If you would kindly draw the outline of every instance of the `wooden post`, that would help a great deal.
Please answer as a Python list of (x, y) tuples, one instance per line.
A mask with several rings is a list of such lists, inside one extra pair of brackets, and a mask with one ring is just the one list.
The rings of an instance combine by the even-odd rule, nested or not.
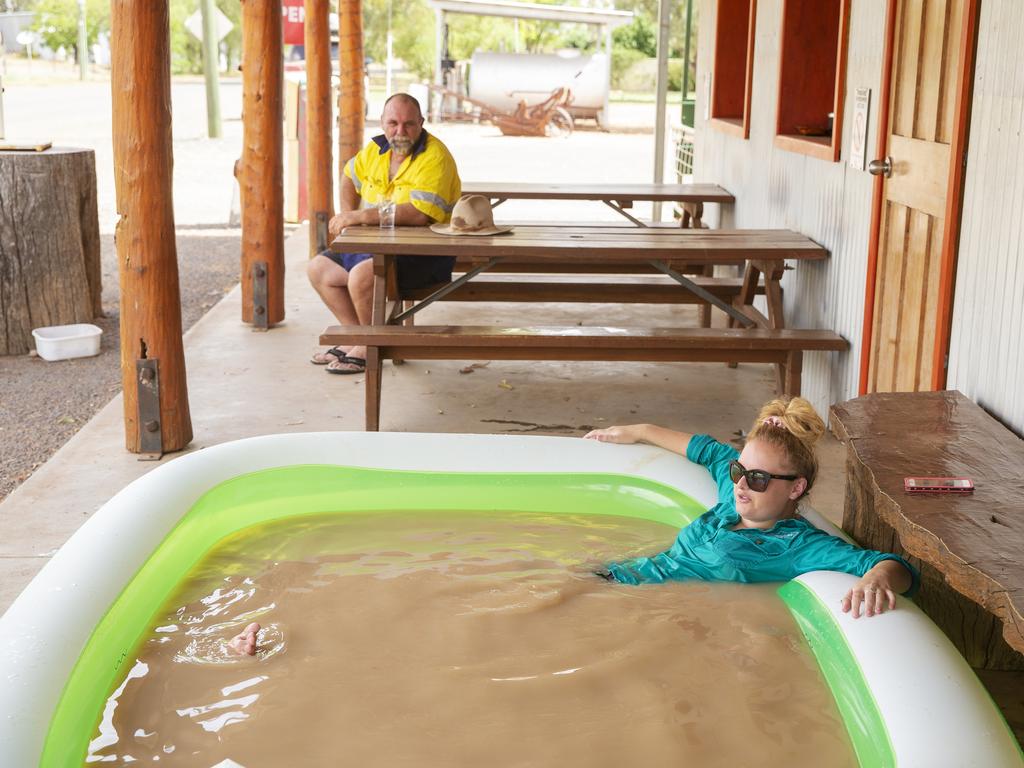
[(332, 115), (329, 10), (329, 0), (305, 0), (305, 43), (307, 82), (307, 95), (306, 116), (307, 134), (306, 157), (308, 188), (307, 203), (309, 219), (310, 257), (327, 247), (327, 223), (333, 214), (332, 165)]
[(343, 175), (345, 163), (362, 148), (364, 129), (364, 73), (361, 0), (339, 0), (339, 58), (340, 76), (339, 99), (339, 180)]
[[(240, 189), (242, 238), (241, 282), (242, 292), (242, 321), (266, 328), (284, 320), (284, 238), (283, 161), (283, 36), (281, 0), (242, 0), (243, 148), (240, 164), (236, 166)], [(265, 290), (254, 290), (254, 277), (265, 280)], [(261, 299), (254, 312), (254, 293)]]
[[(193, 438), (187, 394), (172, 196), (172, 159), (169, 15), (168, 0), (113, 0), (111, 8), (111, 64), (113, 148), (118, 219), (115, 238), (120, 277), (120, 338), (126, 445), (129, 452), (150, 452), (142, 443), (159, 433), (161, 453), (183, 449)], [(141, 425), (138, 413), (139, 377), (136, 371), (138, 360), (156, 361), (159, 390), (159, 411)]]

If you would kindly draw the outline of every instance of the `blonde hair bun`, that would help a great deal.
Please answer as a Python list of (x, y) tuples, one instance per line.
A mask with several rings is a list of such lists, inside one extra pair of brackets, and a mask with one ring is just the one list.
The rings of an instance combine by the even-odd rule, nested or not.
[(778, 422), (795, 437), (811, 449), (826, 431), (826, 426), (810, 402), (800, 396), (790, 398), (779, 398), (771, 401), (763, 406), (751, 432), (761, 431), (760, 427), (767, 421), (766, 426), (773, 425)]

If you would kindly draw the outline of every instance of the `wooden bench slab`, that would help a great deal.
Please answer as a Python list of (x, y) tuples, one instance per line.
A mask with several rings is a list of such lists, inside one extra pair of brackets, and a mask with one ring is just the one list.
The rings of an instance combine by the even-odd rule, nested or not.
[(383, 360), (436, 359), (556, 360), (575, 361), (698, 362), (744, 362), (775, 363), (780, 367), (783, 392), (799, 395), (803, 350), (839, 351), (848, 348), (848, 341), (830, 331), (710, 328), (640, 328), (565, 326), (504, 327), (488, 326), (383, 326), (331, 326), (320, 336), (320, 343), (327, 345), (361, 345), (367, 347), (366, 394), (366, 430), (378, 430)]
[(413, 326), (330, 326), (320, 337), (321, 344), (354, 344), (409, 351), (408, 359), (458, 359), (457, 354), (477, 356), (480, 349), (493, 350), (498, 359), (650, 360), (682, 360), (698, 358), (675, 356), (690, 353), (733, 356), (752, 362), (774, 362), (783, 353), (794, 351), (835, 351), (848, 349), (848, 342), (836, 333), (827, 330), (702, 328), (632, 328), (576, 326), (536, 326), (519, 328), (463, 325)]
[[(843, 526), (862, 546), (906, 553), (922, 572), (922, 587), (916, 602), (947, 633), (973, 667), (991, 669), (1024, 669), (1024, 509), (1020, 479), (1024, 461), (1024, 442), (959, 392), (936, 392), (871, 394), (832, 407), (831, 427), (848, 448), (848, 484)], [(970, 476), (977, 489), (970, 495), (934, 494), (910, 495), (903, 490), (905, 476)]]

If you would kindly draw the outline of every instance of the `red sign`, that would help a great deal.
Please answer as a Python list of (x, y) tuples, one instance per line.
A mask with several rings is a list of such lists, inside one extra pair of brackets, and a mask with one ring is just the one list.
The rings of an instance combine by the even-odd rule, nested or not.
[(283, 0), (282, 6), (283, 22), (283, 37), (285, 45), (304, 45), (304, 0)]

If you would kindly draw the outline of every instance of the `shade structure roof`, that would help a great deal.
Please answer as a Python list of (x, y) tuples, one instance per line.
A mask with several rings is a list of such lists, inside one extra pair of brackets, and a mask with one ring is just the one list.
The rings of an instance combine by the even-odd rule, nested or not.
[(430, 0), (430, 7), (449, 13), (456, 13), (588, 24), (606, 26), (612, 29), (632, 22), (633, 12), (610, 9), (601, 9), (559, 5), (549, 5), (536, 3), (514, 2), (510, 0)]

